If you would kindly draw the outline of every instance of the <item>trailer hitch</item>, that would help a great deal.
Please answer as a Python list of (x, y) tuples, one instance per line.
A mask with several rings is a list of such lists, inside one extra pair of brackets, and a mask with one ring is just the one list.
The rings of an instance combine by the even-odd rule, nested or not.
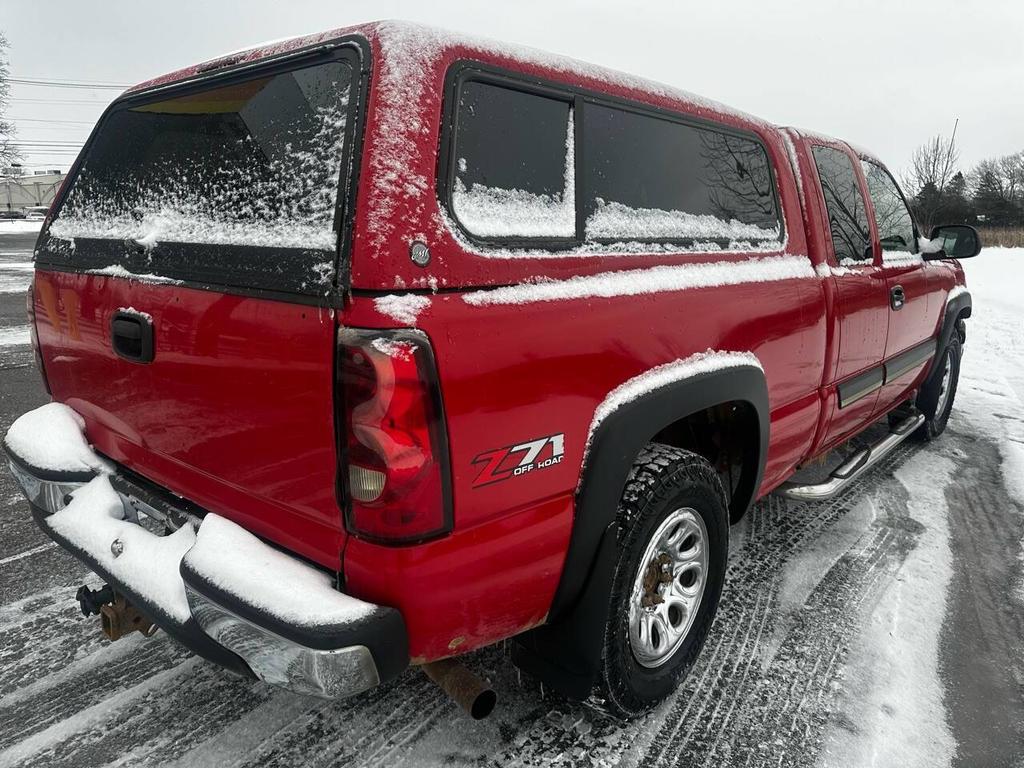
[(139, 632), (146, 637), (152, 636), (158, 628), (122, 595), (118, 594), (110, 585), (104, 585), (100, 590), (92, 590), (83, 584), (76, 593), (83, 615), (100, 615), (102, 632), (111, 640), (115, 641), (135, 631)]
[(104, 585), (100, 590), (91, 590), (87, 585), (82, 585), (77, 591), (75, 596), (80, 605), (83, 616), (99, 615), (103, 605), (114, 602), (115, 594), (113, 588), (109, 585)]

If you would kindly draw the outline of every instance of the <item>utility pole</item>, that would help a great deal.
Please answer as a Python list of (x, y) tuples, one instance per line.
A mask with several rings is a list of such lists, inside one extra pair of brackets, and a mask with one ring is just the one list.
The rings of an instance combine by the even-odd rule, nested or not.
[(955, 145), (955, 138), (959, 122), (959, 118), (955, 118), (954, 126), (948, 146), (945, 164), (945, 171), (942, 177), (942, 183), (938, 190), (940, 196), (943, 191), (948, 178), (951, 174), (952, 168), (952, 157)]

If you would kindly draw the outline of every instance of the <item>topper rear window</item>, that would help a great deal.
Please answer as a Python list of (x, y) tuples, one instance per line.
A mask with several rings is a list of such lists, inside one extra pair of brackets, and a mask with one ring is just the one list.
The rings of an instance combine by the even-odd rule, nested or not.
[(84, 159), (61, 202), (39, 260), (81, 269), (119, 267), (132, 271), (143, 256), (145, 272), (178, 279), (322, 295), (333, 282), (342, 218), (339, 212), (346, 191), (357, 110), (359, 61), (355, 51), (349, 48), (235, 77), (215, 79), (203, 86), (171, 91), (165, 96), (129, 100), (109, 111), (89, 142)]

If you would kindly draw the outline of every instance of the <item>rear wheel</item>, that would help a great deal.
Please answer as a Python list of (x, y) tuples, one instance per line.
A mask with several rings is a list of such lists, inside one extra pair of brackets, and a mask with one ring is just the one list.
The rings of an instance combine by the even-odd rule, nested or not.
[(670, 694), (688, 672), (702, 647), (717, 610), (723, 582), (728, 548), (728, 508), (723, 487), (714, 467), (697, 454), (659, 444), (649, 444), (638, 459), (631, 472), (619, 506), (620, 552), (613, 583), (609, 619), (606, 627), (601, 692), (610, 710), (624, 718), (643, 712)]
[(957, 388), (962, 352), (962, 347), (959, 336), (954, 333), (932, 372), (920, 390), (915, 403), (918, 410), (927, 418), (917, 433), (920, 438), (927, 440), (934, 439), (945, 430), (952, 408)]

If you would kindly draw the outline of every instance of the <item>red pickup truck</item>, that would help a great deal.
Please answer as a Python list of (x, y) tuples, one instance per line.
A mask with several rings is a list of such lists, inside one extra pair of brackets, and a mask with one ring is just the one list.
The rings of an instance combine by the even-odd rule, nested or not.
[[(450, 690), (470, 689), (477, 716), (494, 703), (452, 657), (514, 637), (512, 661), (569, 697), (599, 696), (616, 714), (633, 715), (667, 696), (691, 666), (713, 624), (726, 567), (730, 524), (771, 491), (808, 502), (838, 493), (905, 437), (941, 434), (952, 406), (971, 302), (957, 258), (976, 255), (981, 244), (971, 227), (941, 227), (923, 239), (893, 177), (876, 157), (838, 140), (773, 124), (665, 86), (567, 59), (405, 24), (378, 22), (244, 51), (143, 83), (120, 96), (104, 113), (52, 208), (37, 244), (35, 278), (28, 299), (39, 366), (54, 402), (21, 417), (6, 434), (5, 448), (41, 529), (98, 573), (107, 586), (78, 590), (83, 612), (101, 613), (108, 635), (157, 626), (202, 655), (243, 674), (330, 698), (361, 693), (418, 664)], [(793, 473), (887, 417), (891, 430), (817, 482), (795, 484)]]

